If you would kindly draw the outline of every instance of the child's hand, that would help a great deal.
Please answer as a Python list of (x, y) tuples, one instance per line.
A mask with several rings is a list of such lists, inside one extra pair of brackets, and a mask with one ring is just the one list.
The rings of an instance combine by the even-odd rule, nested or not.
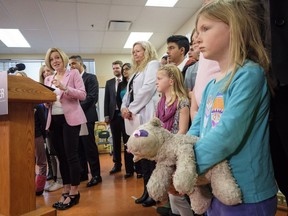
[(198, 186), (210, 184), (209, 180), (204, 176), (198, 176), (196, 183), (196, 186)]
[(46, 102), (48, 103), (44, 103), (44, 105), (47, 109), (48, 108), (52, 105), (52, 102)]

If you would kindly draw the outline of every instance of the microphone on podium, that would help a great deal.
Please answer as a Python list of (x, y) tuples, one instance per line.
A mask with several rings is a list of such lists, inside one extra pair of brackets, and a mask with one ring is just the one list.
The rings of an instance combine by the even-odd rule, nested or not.
[(7, 72), (9, 73), (7, 74), (12, 73), (13, 73), (18, 70), (19, 71), (21, 71), (25, 69), (26, 68), (25, 64), (21, 63), (17, 64), (15, 65), (17, 66), (9, 68)]

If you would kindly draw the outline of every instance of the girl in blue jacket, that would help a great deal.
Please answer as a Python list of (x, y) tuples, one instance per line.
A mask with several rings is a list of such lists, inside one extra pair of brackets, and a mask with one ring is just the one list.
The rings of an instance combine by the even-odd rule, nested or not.
[(240, 188), (243, 196), (243, 203), (235, 206), (227, 206), (214, 197), (207, 214), (214, 216), (244, 216), (248, 215), (275, 216), (277, 205), (276, 194), (278, 190), (275, 182), (269, 147), (269, 127), (268, 123), (269, 113), (270, 94), (266, 75), (269, 65), (269, 61), (262, 42), (260, 32), (260, 23), (258, 17), (258, 7), (254, 1), (240, 0), (215, 0), (203, 7), (197, 17), (196, 25), (198, 34), (197, 39), (200, 50), (206, 59), (218, 61), (221, 71), (217, 77), (209, 82), (204, 91), (201, 103), (198, 112), (188, 133), (201, 137), (194, 147), (199, 175), (204, 173), (218, 163), (227, 159), (231, 167), (231, 172)]

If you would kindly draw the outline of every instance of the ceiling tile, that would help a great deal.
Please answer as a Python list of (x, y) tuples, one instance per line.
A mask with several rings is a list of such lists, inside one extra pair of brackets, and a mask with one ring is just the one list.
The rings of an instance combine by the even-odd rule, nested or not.
[(60, 31), (55, 31), (52, 36), (53, 41), (54, 41), (55, 46), (60, 47), (79, 46), (79, 41), (78, 32), (76, 31), (62, 31), (58, 30)]
[(82, 3), (87, 3), (102, 4), (109, 4), (110, 5), (111, 4), (111, 0), (76, 0), (77, 2)]
[(112, 5), (110, 10), (109, 17), (110, 20), (119, 20), (128, 21), (132, 21), (136, 20), (140, 13), (142, 12), (143, 8), (144, 7), (134, 6), (126, 6)]
[(46, 2), (41, 2), (41, 7), (43, 11), (44, 17), (47, 23), (48, 27), (51, 31), (64, 29), (67, 30), (76, 30), (77, 28), (77, 14), (76, 5), (75, 3), (57, 2), (48, 2), (44, 1)]
[(54, 46), (53, 40), (52, 39), (48, 31), (46, 30), (25, 30), (22, 32), (24, 36), (25, 34), (25, 38), (29, 43), (30, 45), (33, 49), (37, 47), (41, 48), (44, 47), (49, 47)]
[(102, 45), (103, 38), (104, 36), (104, 32), (86, 31), (81, 31), (79, 34), (79, 42), (80, 47), (86, 48), (87, 47), (92, 47), (96, 48), (96, 47), (100, 48)]
[(106, 29), (109, 18), (108, 17), (110, 9), (110, 6), (106, 5), (88, 4), (78, 3), (77, 6), (78, 17), (78, 21), (79, 29), (82, 30), (86, 30), (91, 29), (91, 25), (94, 25), (93, 29), (101, 31), (107, 30)]
[(103, 43), (103, 47), (110, 48), (123, 48), (127, 39), (129, 35), (129, 32), (106, 32), (104, 38)]
[(101, 49), (100, 48), (96, 48), (92, 47), (94, 48), (90, 47), (91, 48), (87, 47), (85, 48), (81, 47), (79, 51), (79, 53), (91, 54), (95, 54), (100, 53)]
[[(4, 1), (4, 6), (8, 11), (10, 17), (11, 15), (11, 19), (15, 25), (19, 28), (30, 29), (41, 29), (45, 28), (45, 23), (41, 13), (38, 3), (34, 1), (36, 0), (25, 0), (25, 6), (23, 5), (23, 1), (19, 0), (13, 0), (9, 1)], [(28, 15), (33, 14), (33, 17)], [(37, 19), (34, 18), (37, 17)]]

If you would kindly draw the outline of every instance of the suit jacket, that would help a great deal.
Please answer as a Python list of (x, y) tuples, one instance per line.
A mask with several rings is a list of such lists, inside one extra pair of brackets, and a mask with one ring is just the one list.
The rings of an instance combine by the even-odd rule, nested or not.
[(124, 81), (125, 77), (122, 81), (122, 82), (119, 83), (116, 94), (116, 103), (119, 108), (121, 108), (123, 95), (122, 94), (122, 98), (121, 95), (120, 95), (123, 90), (125, 89), (126, 92), (127, 85), (127, 81)]
[(107, 117), (108, 115), (109, 119), (109, 120), (113, 119), (114, 114), (116, 109), (116, 91), (115, 87), (116, 83), (115, 83), (116, 81), (114, 77), (106, 82), (105, 88), (104, 105), (104, 116)]
[(269, 0), (270, 4), (271, 31), (271, 45), (272, 53), (271, 51), (272, 57), (272, 71), (273, 73), (281, 84), (288, 85), (288, 72), (287, 74), (288, 66), (288, 56), (287, 52), (288, 42), (288, 2), (284, 0)]
[[(123, 98), (122, 104), (122, 108), (126, 107), (134, 114), (140, 114), (140, 123), (142, 124), (148, 122), (155, 114), (156, 107), (160, 97), (156, 90), (156, 84), (157, 72), (160, 66), (160, 62), (153, 60), (148, 63), (144, 71), (142, 71), (133, 75), (129, 80), (127, 87), (128, 88), (131, 81), (133, 82), (133, 96), (134, 100), (129, 105), (129, 94), (128, 89)], [(134, 79), (132, 77), (135, 75)]]
[(99, 92), (99, 87), (97, 77), (93, 74), (88, 73), (84, 72), (82, 76), (83, 81), (85, 86), (85, 88), (87, 95), (85, 99), (86, 100), (80, 101), (80, 103), (82, 108), (86, 116), (88, 122), (94, 122), (98, 121), (98, 118), (96, 110), (96, 103), (98, 102)]
[[(82, 79), (80, 74), (78, 70), (72, 70), (70, 71), (66, 70), (66, 71), (61, 82), (63, 85), (67, 87), (67, 92), (61, 91), (60, 98), (60, 102), (61, 102), (65, 118), (69, 126), (74, 126), (83, 124), (87, 122), (84, 112), (80, 105), (80, 101), (78, 100), (84, 100), (86, 96), (85, 87)], [(52, 85), (52, 81), (56, 74), (49, 76), (45, 78), (45, 80), (44, 84), (51, 87)], [(49, 127), (51, 123), (51, 120), (52, 104), (49, 108), (47, 120), (46, 129), (49, 129)]]

